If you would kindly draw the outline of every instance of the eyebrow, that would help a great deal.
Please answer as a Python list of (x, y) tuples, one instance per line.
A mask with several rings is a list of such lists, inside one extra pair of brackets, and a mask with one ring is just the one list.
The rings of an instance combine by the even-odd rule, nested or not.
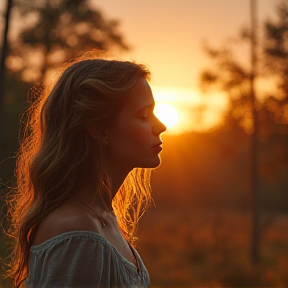
[(142, 107), (141, 107), (137, 110), (147, 109), (148, 108), (152, 108), (152, 110), (155, 106), (155, 102), (152, 104), (146, 105)]

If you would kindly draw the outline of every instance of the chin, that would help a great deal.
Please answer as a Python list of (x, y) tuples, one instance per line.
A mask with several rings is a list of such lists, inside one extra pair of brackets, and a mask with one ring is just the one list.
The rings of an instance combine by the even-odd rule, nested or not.
[(143, 164), (138, 166), (138, 168), (155, 168), (159, 167), (161, 163), (161, 159), (159, 155), (157, 158), (158, 159), (154, 159), (148, 162), (144, 163)]

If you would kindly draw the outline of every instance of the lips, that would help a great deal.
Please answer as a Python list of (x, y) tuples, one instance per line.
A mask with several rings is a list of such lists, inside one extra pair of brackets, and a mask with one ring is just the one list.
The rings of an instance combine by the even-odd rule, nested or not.
[(162, 150), (162, 146), (161, 148), (162, 142), (161, 140), (160, 142), (155, 145), (154, 145), (150, 148), (153, 149), (153, 152), (154, 150), (157, 154), (161, 152)]
[(151, 148), (155, 148), (161, 146), (163, 142), (161, 141), (157, 144), (152, 146)]

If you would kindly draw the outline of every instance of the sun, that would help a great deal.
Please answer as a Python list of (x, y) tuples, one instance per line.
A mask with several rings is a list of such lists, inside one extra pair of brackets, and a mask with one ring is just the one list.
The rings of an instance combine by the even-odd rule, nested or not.
[(156, 103), (154, 111), (155, 114), (158, 118), (168, 129), (173, 127), (177, 124), (179, 119), (179, 115), (177, 111), (171, 104), (165, 103)]

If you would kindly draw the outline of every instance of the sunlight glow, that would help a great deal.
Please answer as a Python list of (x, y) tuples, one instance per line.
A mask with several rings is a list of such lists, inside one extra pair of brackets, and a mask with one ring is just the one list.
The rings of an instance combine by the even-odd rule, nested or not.
[(155, 111), (156, 116), (167, 126), (167, 133), (174, 134), (179, 134), (194, 131), (207, 131), (220, 124), (222, 120), (223, 110), (224, 112), (227, 105), (227, 98), (225, 95), (216, 93), (203, 95), (200, 91), (183, 87), (166, 87), (152, 86), (153, 94), (156, 102)]
[(155, 110), (154, 109), (155, 114), (159, 119), (168, 129), (173, 127), (177, 124), (179, 117), (177, 110), (171, 105), (167, 103), (156, 103)]

